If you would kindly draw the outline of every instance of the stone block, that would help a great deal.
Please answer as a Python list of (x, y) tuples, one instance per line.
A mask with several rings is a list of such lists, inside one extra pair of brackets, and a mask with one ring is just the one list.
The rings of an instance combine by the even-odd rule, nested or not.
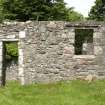
[(39, 31), (43, 33), (46, 32), (46, 27), (42, 25), (42, 26), (39, 27)]
[(3, 42), (1, 40), (0, 42), (0, 53), (2, 50), (3, 46)]
[(75, 32), (69, 32), (68, 35), (69, 38), (75, 39)]
[(19, 38), (25, 38), (26, 36), (26, 32), (24, 31), (20, 31), (19, 34)]
[(102, 38), (94, 38), (93, 41), (94, 42), (94, 46), (102, 46), (104, 44)]
[(102, 33), (100, 32), (97, 32), (93, 33), (93, 38), (102, 38)]
[(47, 23), (47, 27), (50, 28), (56, 28), (58, 26), (54, 23), (56, 22), (51, 21), (48, 25)]
[(23, 67), (19, 67), (19, 69), (18, 73), (19, 77), (23, 77), (24, 75), (24, 71)]
[(94, 46), (94, 54), (97, 55), (101, 55), (103, 52), (103, 50), (101, 46)]
[(68, 38), (67, 34), (64, 34), (63, 32), (62, 37), (63, 38)]
[(74, 53), (74, 48), (71, 44), (71, 46), (65, 46), (63, 50), (63, 54), (68, 54), (73, 55)]
[(23, 56), (19, 56), (19, 65), (23, 65)]
[(19, 49), (19, 56), (23, 56), (23, 49)]
[(13, 39), (17, 36), (15, 35), (9, 35), (5, 38)]

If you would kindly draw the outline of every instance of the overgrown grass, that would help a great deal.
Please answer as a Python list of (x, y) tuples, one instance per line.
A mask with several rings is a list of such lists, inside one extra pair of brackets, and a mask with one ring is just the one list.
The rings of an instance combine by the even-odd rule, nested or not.
[(104, 80), (102, 81), (97, 81), (90, 83), (90, 84), (85, 81), (78, 81), (62, 82), (50, 84), (35, 84), (27, 86), (21, 86), (19, 83), (15, 82), (8, 82), (6, 86), (7, 87), (1, 87), (0, 90), (0, 105), (105, 105), (105, 82)]

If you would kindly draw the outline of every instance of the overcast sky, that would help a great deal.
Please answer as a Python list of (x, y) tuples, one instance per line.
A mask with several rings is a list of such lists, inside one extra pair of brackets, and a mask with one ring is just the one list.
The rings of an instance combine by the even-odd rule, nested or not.
[(64, 0), (68, 5), (66, 6), (73, 7), (76, 9), (73, 9), (80, 13), (84, 15), (86, 18), (88, 15), (88, 13), (93, 5), (95, 4), (93, 3), (97, 0)]

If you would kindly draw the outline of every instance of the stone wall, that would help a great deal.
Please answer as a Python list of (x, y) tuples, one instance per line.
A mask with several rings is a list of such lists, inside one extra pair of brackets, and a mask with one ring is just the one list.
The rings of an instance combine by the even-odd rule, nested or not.
[(8, 81), (13, 80), (18, 80), (18, 63), (16, 62), (10, 62), (5, 66), (7, 66), (6, 69), (6, 79), (7, 81), (10, 80)]
[[(101, 48), (104, 46), (102, 40), (102, 36), (104, 36), (103, 31), (104, 27), (102, 28), (103, 25), (86, 23), (83, 24), (79, 23), (78, 24), (76, 23), (56, 22), (45, 22), (31, 23), (31, 22), (27, 24), (27, 33), (24, 43), (25, 41), (25, 45), (24, 47), (25, 51), (24, 56), (25, 56), (24, 60), (25, 64), (25, 76), (26, 82), (30, 83), (35, 82), (52, 82), (62, 80), (69, 80), (87, 76), (87, 75), (91, 74), (92, 75), (97, 75), (98, 78), (104, 78), (105, 74), (105, 70), (104, 70), (102, 62), (103, 62), (103, 50), (105, 49)], [(94, 36), (93, 34), (94, 39), (93, 43), (94, 49), (94, 54), (90, 55), (75, 55), (74, 52), (75, 32), (76, 27), (77, 28), (84, 29), (89, 29), (89, 28), (94, 30)]]
[[(93, 75), (97, 75), (97, 78), (101, 79), (105, 78), (105, 63), (104, 65), (105, 59), (105, 24), (100, 22), (80, 22), (74, 23), (58, 21), (36, 21), (34, 22), (28, 21), (26, 22), (11, 22), (13, 23), (6, 22), (0, 26), (0, 43), (1, 41), (0, 50), (0, 61), (2, 61), (2, 47), (3, 41), (18, 41), (19, 49), (19, 60), (18, 73), (18, 77), (22, 83), (22, 84), (40, 82), (53, 82), (63, 80), (70, 80), (78, 78), (85, 77), (90, 74)], [(94, 53), (91, 55), (75, 55), (74, 49), (75, 39), (75, 30), (76, 28), (85, 29), (92, 29), (94, 30), (93, 39), (93, 47)], [(0, 64), (1, 72), (2, 70), (2, 64)]]
[(75, 62), (74, 61), (72, 57), (73, 57), (74, 53), (74, 45), (73, 47), (74, 39), (74, 35), (75, 35), (72, 28), (70, 29), (65, 27), (65, 23), (63, 22), (38, 22), (34, 23), (31, 23), (27, 24), (27, 34), (24, 43), (25, 43), (24, 50), (25, 50), (24, 54), (25, 58), (24, 57), (25, 67), (25, 78), (27, 82), (53, 82), (55, 81), (72, 79), (74, 78), (74, 72), (73, 67)]

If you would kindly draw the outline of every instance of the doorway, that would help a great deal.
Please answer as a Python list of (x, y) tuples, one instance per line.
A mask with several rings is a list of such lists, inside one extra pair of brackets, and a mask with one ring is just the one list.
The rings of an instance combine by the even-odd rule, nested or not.
[(2, 80), (1, 78), (2, 82), (1, 80), (3, 86), (5, 86), (7, 80), (13, 80), (17, 79), (18, 75), (18, 42), (16, 41), (3, 41), (3, 45), (2, 52), (3, 53), (2, 56)]

